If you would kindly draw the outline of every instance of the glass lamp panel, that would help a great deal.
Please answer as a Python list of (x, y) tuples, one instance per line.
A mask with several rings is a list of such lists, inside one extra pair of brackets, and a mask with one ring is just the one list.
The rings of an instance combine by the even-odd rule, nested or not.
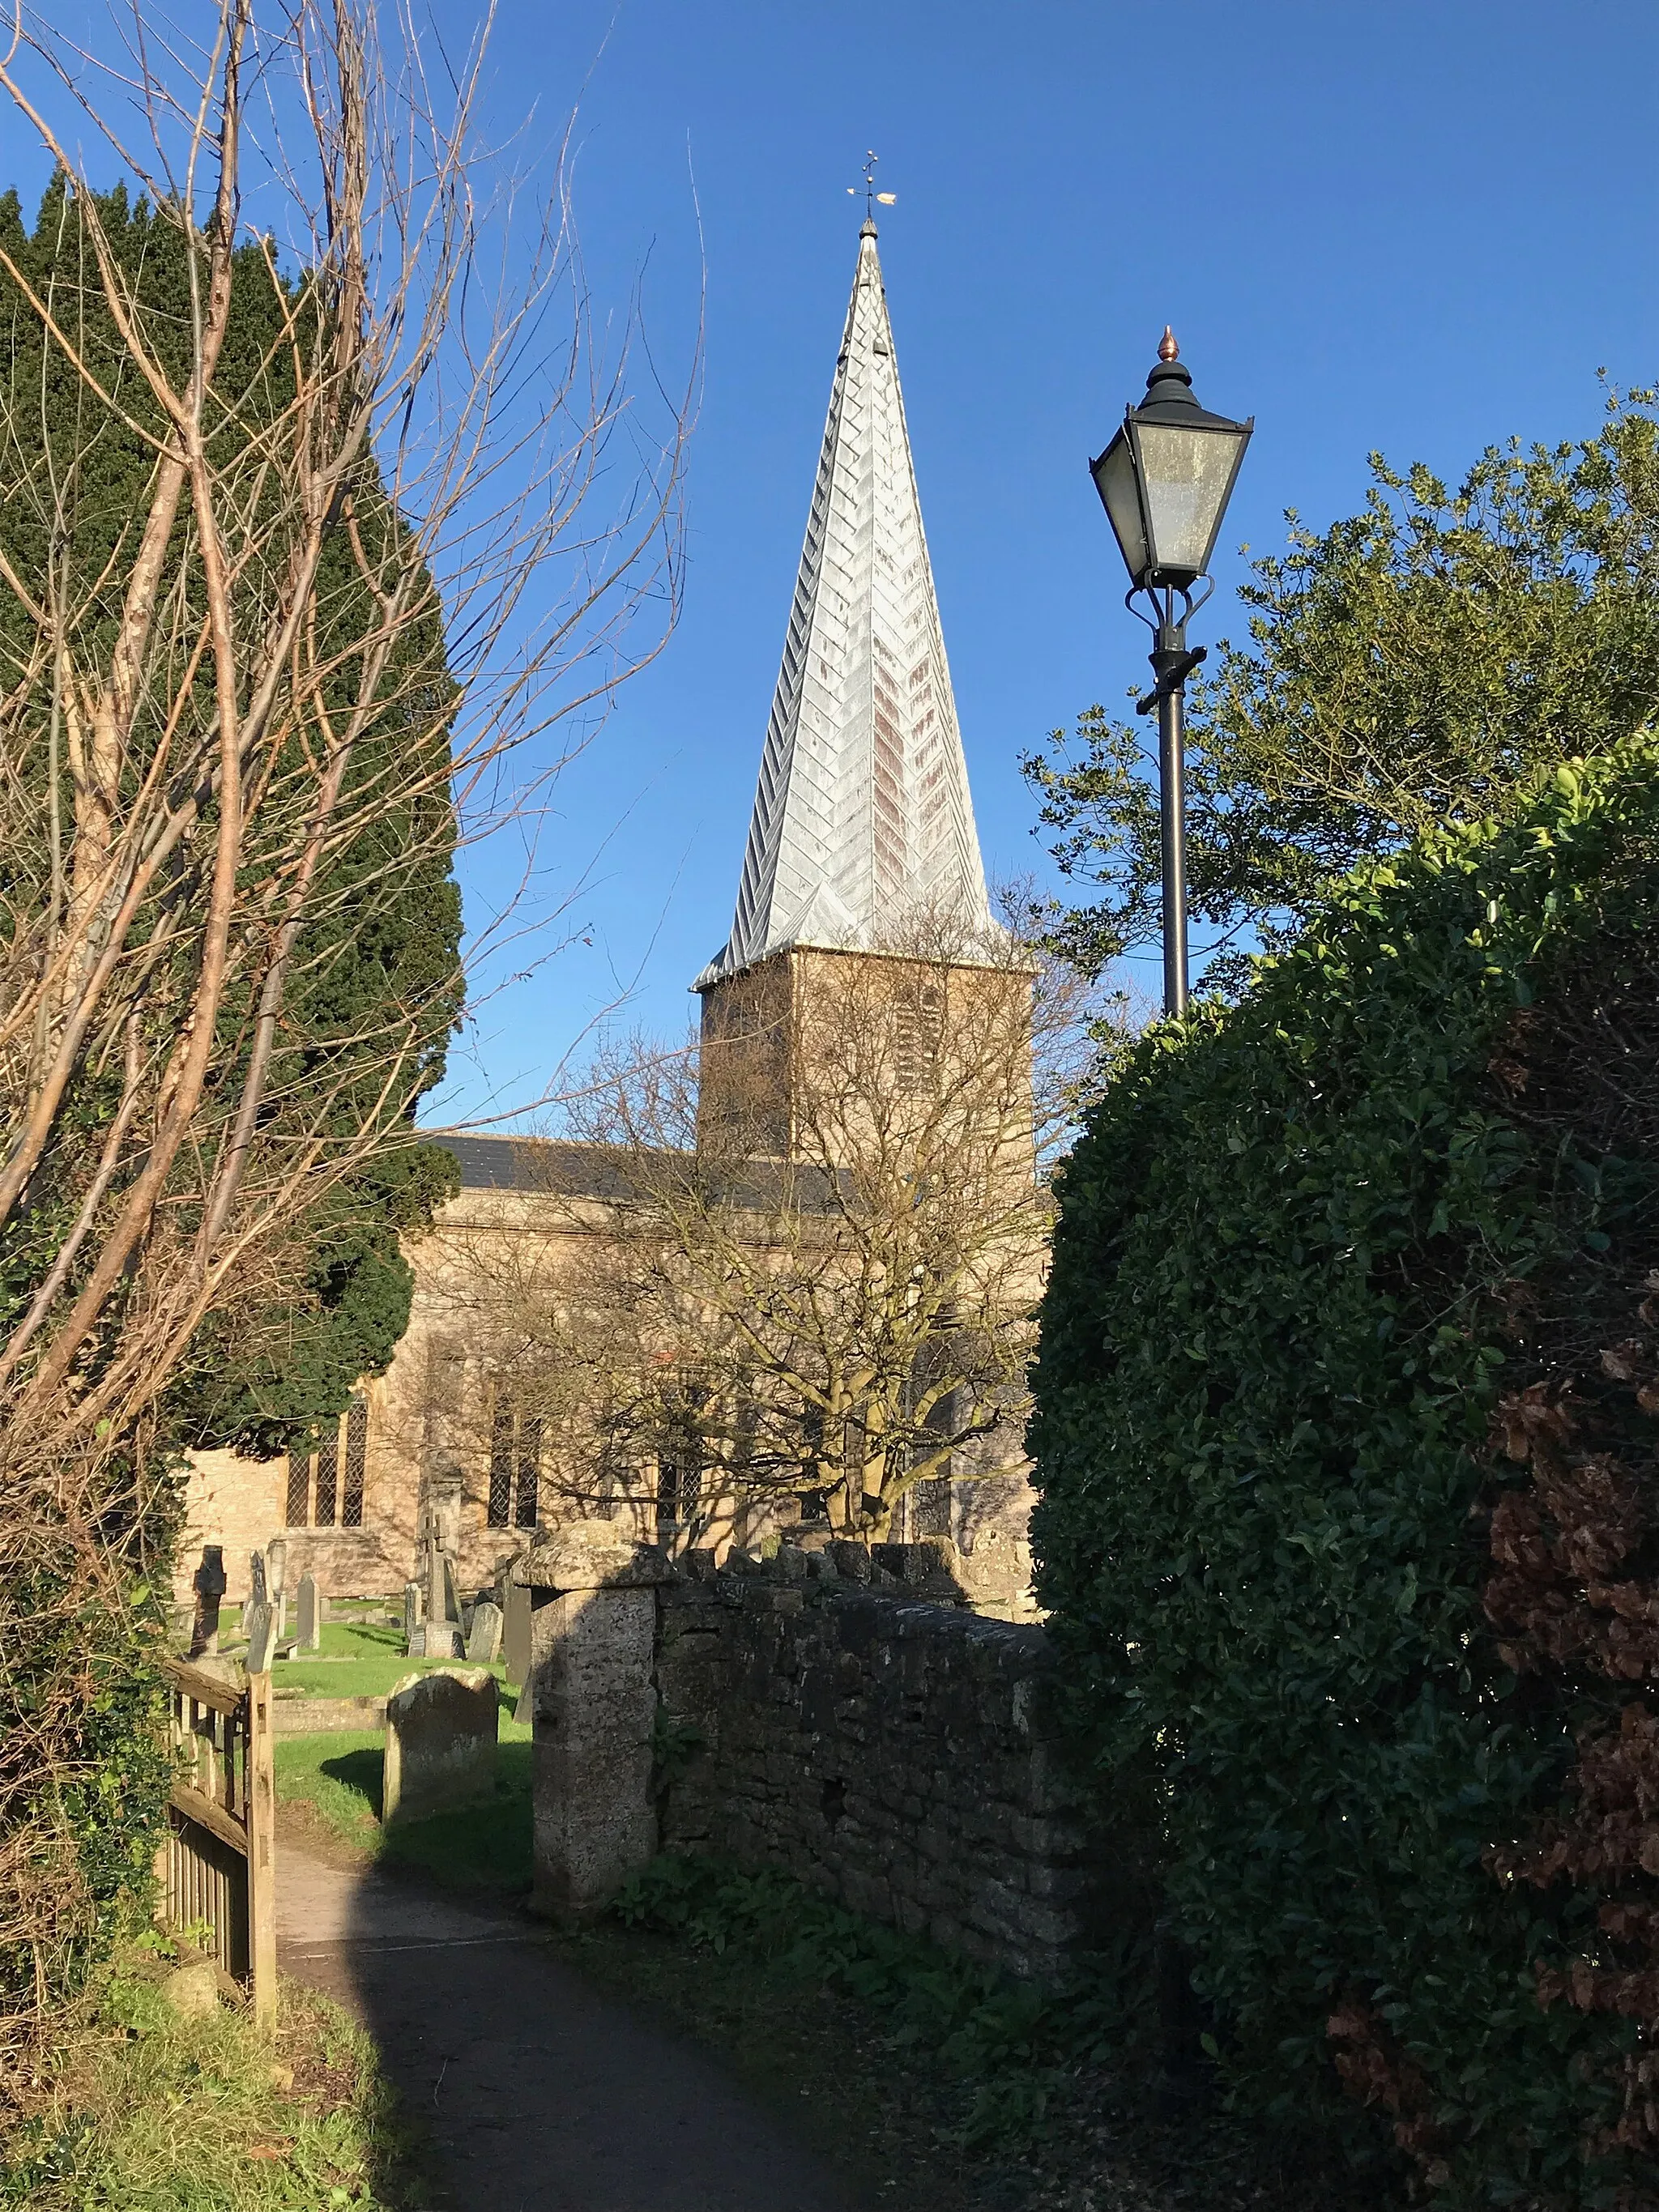
[(1092, 469), (1096, 485), (1112, 526), (1132, 581), (1138, 582), (1146, 568), (1149, 557), (1135, 474), (1133, 453), (1127, 433), (1121, 428)]
[(1204, 573), (1223, 517), (1237, 461), (1248, 432), (1144, 423), (1137, 424), (1152, 565), (1156, 569), (1188, 572), (1194, 577)]

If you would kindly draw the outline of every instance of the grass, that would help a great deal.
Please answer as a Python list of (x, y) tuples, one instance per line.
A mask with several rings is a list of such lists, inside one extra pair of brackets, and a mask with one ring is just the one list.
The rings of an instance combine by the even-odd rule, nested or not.
[[(389, 1623), (369, 1621), (359, 1623), (327, 1623), (323, 1628), (318, 1653), (276, 1662), (272, 1670), (273, 1691), (279, 1699), (297, 1696), (337, 1698), (385, 1696), (407, 1674), (459, 1662), (408, 1658), (402, 1629)], [(506, 1683), (505, 1667), (498, 1660), (490, 1669), (499, 1681)], [(229, 1642), (234, 1633), (227, 1611), (222, 1640)]]
[(417, 1867), (451, 1887), (482, 1887), (513, 1895), (528, 1890), (531, 1878), (531, 1729), (512, 1720), (512, 1700), (502, 1693), (495, 1796), (471, 1806), (386, 1830), (380, 1825), (384, 1738), (380, 1731), (277, 1737), (274, 1741), (278, 1799), (291, 1806), (305, 1806), (309, 1818), (335, 1840), (385, 1862)]
[(325, 1996), (283, 1980), (274, 2033), (260, 2033), (245, 2008), (225, 2007), (206, 2018), (179, 2018), (160, 1987), (179, 1949), (149, 1932), (120, 1949), (78, 2029), (62, 2050), (46, 2105), (14, 2137), (0, 2173), (0, 2205), (41, 2212), (403, 2212), (411, 2203), (410, 2146), (368, 2038)]

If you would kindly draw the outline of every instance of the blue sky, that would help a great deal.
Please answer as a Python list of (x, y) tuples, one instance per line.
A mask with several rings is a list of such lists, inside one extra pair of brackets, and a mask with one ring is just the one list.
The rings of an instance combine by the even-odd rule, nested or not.
[[(1192, 1), (1177, 12), (1103, 0), (896, 0), (866, 9), (809, 0), (623, 0), (620, 7), (506, 3), (498, 32), (500, 109), (535, 96), (544, 124), (567, 109), (604, 40), (581, 100), (575, 205), (596, 288), (617, 298), (641, 264), (654, 343), (668, 362), (684, 359), (700, 267), (689, 175), (700, 199), (708, 288), (705, 398), (690, 465), (688, 589), (679, 631), (562, 785), (546, 860), (574, 880), (609, 839), (576, 911), (593, 936), (485, 1007), (453, 1060), (451, 1110), (530, 1096), (582, 1026), (628, 988), (623, 1021), (675, 1031), (687, 1018), (686, 984), (726, 933), (862, 210), (845, 194), (870, 146), (899, 203), (883, 217), (881, 246), (948, 648), (988, 868), (1006, 876), (1042, 863), (1017, 754), (1086, 704), (1143, 682), (1143, 643), (1084, 464), (1141, 384), (1164, 319), (1173, 320), (1205, 404), (1258, 418), (1203, 636), (1225, 633), (1237, 544), (1279, 545), (1285, 507), (1322, 524), (1361, 499), (1368, 450), (1455, 472), (1486, 441), (1589, 434), (1600, 419), (1599, 366), (1626, 384), (1658, 375), (1659, 10), (1620, 0), (1317, 0)], [(489, 855), (468, 866), (487, 893)]]
[[(1455, 473), (1487, 441), (1589, 434), (1600, 419), (1599, 366), (1625, 385), (1659, 376), (1659, 12), (1646, 0), (1188, 0), (1176, 11), (1109, 0), (894, 0), (864, 9), (819, 0), (501, 0), (490, 95), (498, 129), (536, 116), (518, 151), (553, 137), (579, 101), (574, 204), (597, 304), (621, 307), (641, 276), (653, 344), (672, 381), (690, 357), (706, 254), (706, 384), (688, 477), (689, 563), (680, 629), (560, 783), (538, 892), (552, 902), (586, 879), (571, 912), (588, 937), (486, 1003), (454, 1050), (441, 1115), (489, 1112), (535, 1096), (574, 1038), (625, 991), (623, 1023), (678, 1032), (691, 1011), (685, 987), (726, 933), (862, 210), (846, 193), (871, 146), (898, 204), (883, 216), (881, 246), (926, 518), (987, 866), (1005, 877), (1042, 864), (1017, 755), (1096, 698), (1115, 702), (1144, 682), (1144, 633), (1122, 611), (1121, 568), (1085, 467), (1142, 382), (1164, 321), (1173, 320), (1204, 404), (1259, 422), (1225, 532), (1218, 588), (1197, 635), (1211, 642), (1234, 625), (1235, 547), (1277, 548), (1287, 506), (1320, 525), (1360, 501), (1369, 449)], [(468, 901), (482, 914), (519, 859), (484, 848), (465, 857)], [(465, 44), (477, 6), (432, 0), (447, 35)]]

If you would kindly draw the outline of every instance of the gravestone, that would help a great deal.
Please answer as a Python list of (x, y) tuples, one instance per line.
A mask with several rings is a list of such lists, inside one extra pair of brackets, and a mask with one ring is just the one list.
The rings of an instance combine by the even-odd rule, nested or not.
[(426, 1561), (424, 1631), (420, 1638), (421, 1656), (431, 1658), (460, 1658), (463, 1655), (464, 1646), (455, 1596), (453, 1565), (448, 1554), (434, 1540), (428, 1542)]
[(507, 1679), (522, 1689), (527, 1680), (530, 1663), (531, 1596), (529, 1589), (508, 1578), (504, 1594), (502, 1654)]
[(288, 1630), (288, 1591), (285, 1577), (287, 1546), (285, 1539), (279, 1536), (268, 1543), (264, 1553), (266, 1576), (275, 1617), (275, 1642), (279, 1646), (286, 1640)]
[(297, 1594), (296, 1631), (299, 1645), (302, 1650), (314, 1651), (319, 1649), (324, 1603), (313, 1576), (307, 1572), (301, 1577)]
[(264, 1606), (269, 1602), (265, 1564), (263, 1554), (258, 1551), (252, 1553), (250, 1562), (250, 1578), (249, 1603)]
[(481, 1600), (474, 1607), (465, 1652), (468, 1662), (474, 1666), (489, 1666), (499, 1657), (501, 1642), (503, 1620), (502, 1609), (489, 1600)]
[(419, 1584), (411, 1580), (404, 1585), (404, 1630), (407, 1656), (421, 1656), (423, 1652), (422, 1594)]
[(275, 1641), (275, 1621), (269, 1601), (262, 1597), (249, 1604), (244, 1610), (243, 1621), (247, 1638), (247, 1649), (245, 1662), (246, 1671), (250, 1675), (269, 1672)]
[(189, 1652), (191, 1659), (217, 1652), (220, 1609), (228, 1579), (224, 1567), (222, 1547), (216, 1545), (204, 1546), (201, 1562), (191, 1580), (197, 1600)]
[(382, 1823), (421, 1819), (471, 1802), (494, 1790), (499, 1709), (495, 1680), (483, 1668), (468, 1668), (405, 1676), (387, 1698)]

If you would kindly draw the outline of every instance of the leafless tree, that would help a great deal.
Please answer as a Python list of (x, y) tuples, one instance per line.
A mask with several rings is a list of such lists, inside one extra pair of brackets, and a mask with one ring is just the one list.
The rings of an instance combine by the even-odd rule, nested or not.
[(498, 1393), (541, 1421), (552, 1480), (579, 1506), (655, 1495), (677, 1524), (755, 1527), (809, 1502), (840, 1531), (881, 1538), (914, 1486), (951, 1473), (992, 1475), (1021, 1467), (1026, 1372), (1050, 1223), (1049, 1169), (1075, 1115), (1092, 1007), (1075, 978), (1005, 936), (988, 947), (927, 917), (871, 953), (790, 952), (726, 985), (696, 1045), (678, 1052), (633, 1048), (603, 1064), (568, 1119), (571, 1139), (529, 1149), (532, 1184), (510, 1235), (474, 1237), (447, 1255), (451, 1285), (465, 1284)]
[[(114, 1617), (125, 1610), (161, 1468), (143, 1465), (153, 1413), (209, 1314), (254, 1313), (320, 1196), (399, 1141), (432, 1045), (422, 1008), (388, 1003), (325, 1054), (288, 1049), (298, 964), (374, 927), (386, 882), (419, 849), (532, 811), (562, 746), (541, 736), (650, 657), (672, 619), (678, 587), (677, 493), (688, 411), (643, 381), (666, 427), (652, 439), (630, 406), (637, 353), (597, 333), (560, 176), (540, 204), (479, 138), (484, 37), (458, 63), (410, 11), (364, 0), (188, 0), (168, 19), (138, 0), (88, 52), (44, 15), (15, 15), (0, 54), (0, 95), (62, 179), (75, 251), (47, 275), (0, 246), (11, 370), (0, 379), (3, 496), (33, 513), (50, 552), (38, 574), (0, 556), (1, 1079), (9, 1138), (0, 1175), (0, 1656), (53, 1634), (90, 1594)], [(35, 1960), (71, 1936), (79, 1893), (50, 1786), (97, 1686), (93, 1656), (33, 1681), (0, 1761), (0, 1951)], [(143, 492), (95, 574), (70, 555), (76, 486), (116, 434), (148, 453)], [(100, 191), (141, 191), (185, 276), (180, 294), (160, 301), (118, 249)], [(251, 371), (234, 343), (252, 293), (279, 335)], [(46, 386), (73, 392), (73, 438), (40, 440)], [(377, 1069), (370, 1107), (342, 1115), (346, 1059), (359, 1086), (366, 1054)], [(368, 611), (343, 635), (335, 593)]]

